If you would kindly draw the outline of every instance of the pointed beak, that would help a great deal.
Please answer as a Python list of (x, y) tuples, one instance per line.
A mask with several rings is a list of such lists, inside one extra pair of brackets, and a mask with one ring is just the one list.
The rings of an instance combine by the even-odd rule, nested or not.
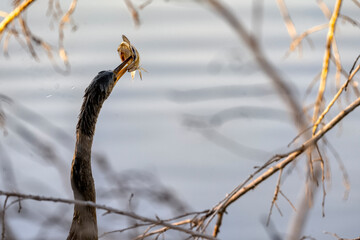
[(132, 58), (131, 56), (129, 57), (125, 60), (117, 67), (113, 70), (113, 72), (116, 76), (116, 81), (114, 82), (117, 82), (124, 74), (127, 70), (128, 63)]

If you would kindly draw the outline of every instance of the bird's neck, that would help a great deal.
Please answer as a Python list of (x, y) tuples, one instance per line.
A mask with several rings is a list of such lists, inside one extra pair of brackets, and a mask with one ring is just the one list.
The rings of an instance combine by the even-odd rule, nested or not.
[(91, 155), (93, 139), (93, 135), (89, 136), (83, 133), (78, 129), (76, 133), (76, 141), (75, 146), (74, 159), (76, 159), (80, 161), (85, 165), (89, 166), (90, 167), (89, 169), (91, 172)]
[[(110, 71), (103, 71), (98, 74), (85, 91), (83, 102), (79, 116), (79, 120), (76, 129), (76, 142), (75, 151), (72, 163), (71, 176), (71, 183), (75, 199), (78, 200), (96, 202), (96, 197), (94, 180), (92, 175), (91, 160), (91, 151), (95, 129), (95, 127), (100, 110), (104, 102), (111, 92), (114, 82), (114, 73)], [(68, 238), (68, 240), (98, 240), (98, 234), (96, 212), (96, 208), (77, 204), (75, 203), (73, 219)]]
[[(79, 121), (77, 126), (75, 151), (72, 163), (71, 176), (71, 183), (75, 199), (79, 200), (96, 202), (96, 196), (94, 180), (92, 175), (91, 158), (91, 152), (93, 140), (93, 136), (95, 129), (96, 121), (102, 105), (102, 101), (98, 106), (87, 106), (92, 102), (85, 98), (79, 118)], [(98, 235), (96, 211), (95, 207), (89, 207), (77, 204), (75, 204), (74, 209), (73, 219), (69, 234), (68, 239), (83, 239), (94, 240), (98, 239)]]
[(90, 94), (85, 94), (79, 117), (76, 132), (76, 140), (75, 151), (72, 163), (71, 178), (72, 189), (73, 189), (75, 199), (78, 200), (91, 201), (95, 202), (96, 199), (95, 194), (94, 180), (92, 176), (91, 159), (91, 152), (95, 127), (100, 110), (106, 97), (97, 95), (95, 91)]

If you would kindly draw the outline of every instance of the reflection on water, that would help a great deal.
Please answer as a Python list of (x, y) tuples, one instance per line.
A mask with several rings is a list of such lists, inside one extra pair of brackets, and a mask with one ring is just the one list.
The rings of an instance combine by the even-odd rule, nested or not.
[[(116, 50), (123, 33), (130, 38), (142, 56), (142, 66), (149, 71), (143, 74), (143, 82), (137, 78), (132, 82), (129, 74), (122, 78), (103, 107), (97, 125), (93, 148), (96, 153), (106, 156), (117, 171), (137, 170), (151, 172), (176, 193), (178, 197), (194, 210), (208, 209), (214, 205), (252, 172), (254, 167), (269, 159), (273, 154), (288, 151), (286, 146), (296, 135), (296, 129), (289, 122), (285, 106), (262, 73), (251, 65), (252, 58), (232, 31), (220, 18), (199, 4), (155, 1), (140, 13), (142, 25), (136, 29), (123, 3), (102, 3), (100, 7), (95, 1), (84, 2), (80, 1), (74, 18), (79, 29), (75, 32), (65, 31), (65, 42), (71, 65), (71, 75), (64, 76), (55, 72), (42, 53), (40, 63), (35, 62), (12, 40), (9, 47), (10, 59), (0, 58), (0, 92), (14, 99), (16, 104), (1, 103), (8, 116), (6, 124), (8, 134), (1, 137), (2, 159), (9, 159), (15, 174), (17, 190), (35, 194), (71, 197), (70, 186), (67, 181), (72, 157), (75, 135), (75, 126), (84, 90), (99, 70), (113, 69), (120, 62)], [(358, 152), (355, 147), (356, 137), (352, 134), (360, 131), (354, 120), (358, 115), (354, 113), (344, 125), (341, 139), (336, 138), (336, 132), (329, 135), (348, 169), (353, 189), (347, 202), (342, 202), (341, 174), (336, 172), (337, 166), (333, 166), (333, 186), (328, 191), (326, 206), (327, 217), (321, 218), (321, 204), (316, 202), (305, 233), (321, 240), (324, 230), (352, 237), (358, 234), (359, 225), (356, 220), (360, 212), (359, 174), (360, 166), (354, 158)], [(311, 49), (305, 44), (302, 58), (295, 54), (283, 60), (290, 41), (275, 3), (266, 2), (265, 7), (261, 41), (268, 56), (290, 82), (300, 100), (308, 85), (320, 70), (325, 32), (316, 33), (313, 37), (315, 48)], [(268, 213), (276, 181), (275, 177), (246, 196), (229, 210), (229, 214), (225, 217), (220, 237), (224, 239), (235, 239), (240, 236), (245, 239), (263, 239), (267, 237), (261, 219)], [(313, 11), (314, 6), (294, 2), (288, 4), (299, 32), (325, 21), (320, 11)], [(339, 41), (344, 66), (350, 66), (360, 48), (350, 25), (342, 24), (340, 39), (352, 39), (344, 45)], [(42, 21), (45, 14), (38, 1), (27, 15), (33, 26), (34, 33), (56, 39)], [(292, 201), (296, 202), (299, 187), (304, 180), (301, 168), (294, 166), (294, 174), (286, 179), (283, 190)], [(58, 173), (49, 161), (45, 163), (27, 141), (40, 144), (39, 148), (46, 148), (48, 143), (56, 146), (54, 150), (63, 171)], [(273, 212), (273, 225), (279, 232), (284, 233), (292, 211), (285, 201), (279, 203), (284, 217)], [(238, 1), (227, 1), (250, 28), (251, 4)], [(22, 131), (16, 121), (20, 121), (29, 128), (28, 139), (22, 139), (17, 134)], [(109, 184), (96, 168), (94, 174), (97, 187)], [(359, 15), (348, 5), (343, 5), (344, 12), (352, 16)], [(30, 227), (24, 223), (18, 223), (29, 231)], [(347, 221), (339, 221), (334, 215), (341, 217)], [(71, 210), (65, 214), (71, 220)], [(1, 188), (12, 187), (2, 183)], [(35, 132), (40, 139), (33, 139)]]

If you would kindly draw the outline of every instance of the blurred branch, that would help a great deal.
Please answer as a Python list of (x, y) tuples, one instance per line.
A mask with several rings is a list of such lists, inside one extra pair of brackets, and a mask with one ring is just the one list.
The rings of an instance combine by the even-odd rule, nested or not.
[(195, 130), (208, 140), (220, 147), (226, 150), (239, 157), (243, 158), (247, 158), (252, 160), (265, 159), (270, 154), (262, 149), (258, 149), (247, 146), (241, 144), (235, 140), (224, 135), (218, 131), (209, 123), (201, 120), (196, 117), (196, 118), (189, 116), (184, 116), (184, 125), (190, 128)]
[(251, 20), (252, 26), (252, 30), (253, 34), (259, 37), (259, 39), (262, 34), (262, 28), (264, 13), (263, 14), (264, 6), (264, 1), (262, 0), (256, 0), (252, 1), (252, 16)]
[(147, 0), (143, 2), (143, 3), (136, 7), (134, 5), (131, 0), (124, 0), (125, 3), (131, 15), (133, 20), (136, 27), (139, 27), (141, 23), (140, 18), (139, 10), (142, 10), (154, 1), (152, 0)]
[(318, 0), (316, 1), (320, 9), (323, 13), (325, 17), (329, 20), (331, 19), (331, 12), (327, 6), (324, 2), (323, 0)]
[(205, 2), (212, 6), (215, 11), (225, 20), (229, 23), (229, 24), (243, 41), (253, 54), (257, 62), (261, 68), (264, 73), (271, 79), (276, 89), (280, 94), (284, 101), (288, 106), (292, 115), (293, 120), (296, 124), (300, 131), (307, 128), (307, 122), (302, 114), (302, 110), (301, 106), (298, 101), (294, 98), (291, 90), (284, 79), (283, 79), (275, 68), (268, 60), (258, 44), (258, 41), (247, 31), (243, 25), (231, 11), (223, 4), (217, 0), (204, 0), (200, 2)]
[(311, 28), (310, 28), (298, 36), (294, 38), (290, 45), (290, 51), (294, 51), (296, 47), (300, 45), (303, 39), (307, 37), (309, 35), (315, 32), (325, 29), (328, 25), (327, 23), (325, 24), (323, 24), (315, 26)]
[(288, 10), (284, 1), (285, 0), (277, 0), (277, 3), (284, 20), (287, 30), (290, 36), (293, 40), (296, 38), (297, 34), (295, 26), (288, 12)]
[(26, 21), (21, 17), (19, 17), (19, 22), (23, 33), (25, 38), (26, 44), (30, 53), (35, 60), (38, 61), (39, 59), (36, 53), (32, 44), (32, 34), (30, 30), (27, 25)]
[(352, 0), (354, 4), (360, 8), (360, 2), (357, 0)]
[(60, 21), (59, 26), (59, 55), (63, 61), (65, 65), (66, 69), (68, 72), (70, 67), (67, 54), (64, 47), (64, 27), (66, 23), (70, 22), (71, 18), (72, 15), (76, 8), (77, 0), (72, 0), (72, 1), (67, 12), (64, 14)]
[(332, 155), (333, 155), (337, 162), (340, 170), (342, 174), (343, 181), (343, 185), (345, 189), (343, 199), (346, 200), (348, 199), (348, 196), (351, 188), (350, 183), (349, 176), (344, 164), (339, 155), (335, 149), (326, 138), (323, 138), (325, 145), (330, 151)]
[(108, 182), (107, 186), (115, 186), (108, 189), (98, 188), (97, 191), (97, 195), (101, 198), (109, 200), (109, 196), (117, 200), (120, 198), (128, 198), (129, 195), (134, 195), (142, 199), (147, 199), (155, 204), (159, 204), (163, 207), (168, 206), (170, 210), (176, 214), (183, 213), (188, 209), (185, 203), (180, 200), (171, 190), (161, 184), (161, 183), (156, 177), (149, 173), (127, 170), (123, 172), (115, 172), (114, 168), (108, 160), (102, 156), (95, 153), (94, 156), (96, 167), (104, 176)]
[[(260, 148), (255, 148), (244, 145), (231, 138), (224, 135), (219, 131), (216, 128), (221, 126), (230, 121), (245, 119), (266, 120), (285, 122), (288, 123), (289, 117), (286, 111), (275, 108), (241, 106), (239, 107), (229, 108), (208, 116), (199, 116), (187, 114), (183, 115), (183, 125), (190, 129), (195, 131), (211, 142), (239, 157), (254, 160), (264, 159), (268, 158), (270, 153)], [(241, 91), (245, 89), (240, 89)]]
[(148, 0), (146, 1), (140, 5), (139, 6), (138, 8), (142, 10), (143, 9), (153, 2), (153, 0)]
[(6, 150), (0, 142), (0, 168), (2, 172), (1, 176), (3, 184), (5, 185), (1, 187), (5, 187), (6, 189), (17, 190), (18, 188), (13, 165), (13, 159), (7, 154)]
[(352, 18), (348, 16), (340, 14), (339, 17), (343, 19), (343, 20), (348, 22), (354, 26), (359, 27), (360, 27), (360, 22), (355, 20), (355, 19)]
[(139, 26), (140, 24), (140, 19), (138, 11), (137, 11), (131, 1), (132, 0), (124, 0), (127, 7), (134, 21), (135, 25), (135, 26)]

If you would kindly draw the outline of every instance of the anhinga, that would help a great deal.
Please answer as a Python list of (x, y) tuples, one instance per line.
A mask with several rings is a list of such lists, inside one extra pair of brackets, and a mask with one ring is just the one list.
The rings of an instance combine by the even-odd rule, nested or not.
[[(96, 122), (101, 108), (104, 102), (109, 96), (117, 82), (124, 74), (127, 71), (131, 72), (132, 78), (136, 70), (138, 70), (141, 78), (140, 56), (136, 48), (131, 45), (129, 40), (123, 35), (123, 40), (118, 49), (119, 56), (123, 62), (116, 68), (112, 71), (101, 71), (92, 81), (85, 91), (84, 97), (76, 129), (76, 138), (75, 151), (71, 168), (71, 184), (75, 200), (96, 202), (96, 197), (94, 181), (92, 176), (91, 161), (91, 151)], [(75, 204), (72, 223), (67, 240), (98, 240), (98, 233), (96, 211), (94, 207)]]

